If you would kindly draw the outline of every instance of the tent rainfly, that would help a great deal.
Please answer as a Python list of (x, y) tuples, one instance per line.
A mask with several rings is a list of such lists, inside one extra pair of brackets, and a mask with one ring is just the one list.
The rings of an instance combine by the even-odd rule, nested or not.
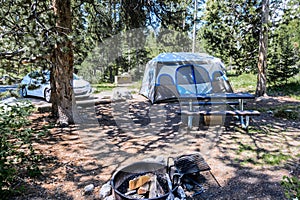
[(215, 57), (206, 54), (194, 53), (181, 52), (177, 53), (162, 53), (147, 63), (140, 92), (140, 94), (146, 97), (153, 103), (157, 103), (177, 100), (182, 96), (197, 97), (195, 96), (212, 93), (229, 92), (233, 92), (231, 87), (225, 74), (225, 67), (221, 60)]

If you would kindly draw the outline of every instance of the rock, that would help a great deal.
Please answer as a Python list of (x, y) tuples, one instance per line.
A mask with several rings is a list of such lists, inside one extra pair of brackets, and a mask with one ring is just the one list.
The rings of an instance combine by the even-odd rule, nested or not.
[(115, 200), (115, 197), (112, 195), (105, 197), (104, 200)]
[(122, 88), (115, 88), (113, 91), (112, 99), (110, 100), (115, 101), (123, 101), (131, 99), (133, 99), (133, 98), (130, 91), (128, 89)]
[(109, 194), (110, 196), (112, 192), (112, 188), (110, 182), (108, 182), (101, 187), (99, 197), (100, 195), (100, 199), (103, 199), (109, 196)]
[(88, 193), (93, 191), (94, 189), (94, 185), (92, 184), (90, 184), (84, 187), (84, 193)]

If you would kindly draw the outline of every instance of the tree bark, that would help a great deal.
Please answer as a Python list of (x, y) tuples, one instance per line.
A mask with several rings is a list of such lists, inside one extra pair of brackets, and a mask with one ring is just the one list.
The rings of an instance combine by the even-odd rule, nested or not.
[(72, 43), (68, 36), (72, 33), (71, 14), (71, 0), (52, 0), (56, 21), (56, 25), (57, 37), (58, 39), (55, 46), (52, 57), (53, 65), (51, 69), (51, 91), (52, 111), (54, 115), (58, 118), (58, 123), (63, 126), (65, 126), (71, 123), (74, 123), (73, 113), (74, 103), (74, 96), (72, 87), (73, 83), (73, 54)]
[(269, 8), (269, 0), (263, 0), (262, 3), (262, 11), (261, 18), (262, 22), (261, 26), (259, 42), (259, 49), (258, 68), (257, 83), (256, 92), (256, 96), (262, 96), (266, 95), (267, 91), (267, 56), (268, 36), (268, 28)]

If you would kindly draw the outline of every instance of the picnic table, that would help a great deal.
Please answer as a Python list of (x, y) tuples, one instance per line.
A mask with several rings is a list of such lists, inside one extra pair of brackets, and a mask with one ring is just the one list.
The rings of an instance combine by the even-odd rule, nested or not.
[(212, 94), (182, 95), (178, 98), (181, 105), (187, 105), (189, 109), (179, 111), (178, 114), (188, 116), (188, 128), (192, 128), (192, 121), (194, 116), (211, 116), (215, 115), (224, 116), (236, 116), (239, 118), (242, 128), (247, 129), (249, 125), (250, 116), (256, 116), (260, 115), (260, 112), (255, 110), (244, 110), (245, 100), (255, 99), (255, 96), (249, 93), (210, 93)]

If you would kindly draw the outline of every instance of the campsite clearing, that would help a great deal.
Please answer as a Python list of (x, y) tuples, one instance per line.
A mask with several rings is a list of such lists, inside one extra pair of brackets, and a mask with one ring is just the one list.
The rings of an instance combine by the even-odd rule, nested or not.
[[(133, 117), (133, 127), (121, 129), (119, 119), (114, 112), (117, 108), (113, 104), (101, 105), (97, 106), (95, 114), (88, 112), (84, 113), (87, 118), (90, 114), (98, 119), (97, 124), (91, 121), (80, 124), (74, 127), (61, 129), (53, 126), (46, 135), (38, 137), (34, 146), (46, 157), (39, 165), (42, 171), (42, 176), (36, 179), (23, 178), (19, 184), (26, 188), (22, 194), (14, 199), (99, 199), (99, 191), (102, 185), (108, 181), (117, 168), (147, 158), (165, 160), (168, 156), (185, 154), (189, 152), (200, 152), (211, 167), (213, 173), (222, 186), (221, 189), (212, 184), (203, 195), (199, 195), (197, 199), (284, 199), (284, 191), (280, 185), (283, 175), (299, 177), (300, 171), (299, 165), (300, 127), (299, 120), (294, 120), (275, 117), (270, 111), (282, 104), (299, 107), (300, 102), (286, 97), (264, 97), (248, 103), (246, 107), (256, 107), (263, 108), (261, 115), (255, 121), (248, 133), (237, 127), (233, 127), (230, 131), (218, 126), (213, 126), (206, 130), (199, 130), (194, 129), (188, 132), (185, 126), (180, 123), (180, 118), (172, 112), (177, 108), (169, 105), (163, 106), (164, 110), (149, 110), (149, 104), (143, 101), (134, 99), (128, 104), (128, 111), (127, 115)], [(52, 122), (47, 113), (43, 114), (36, 113), (33, 117), (35, 123), (31, 128), (45, 130), (43, 127), (51, 127)], [(161, 118), (157, 118), (154, 125), (148, 120), (154, 116), (161, 114), (166, 113), (165, 123), (160, 123)], [(83, 188), (90, 184), (94, 184), (95, 188), (90, 194), (82, 194)], [(208, 178), (208, 183), (212, 180)]]

